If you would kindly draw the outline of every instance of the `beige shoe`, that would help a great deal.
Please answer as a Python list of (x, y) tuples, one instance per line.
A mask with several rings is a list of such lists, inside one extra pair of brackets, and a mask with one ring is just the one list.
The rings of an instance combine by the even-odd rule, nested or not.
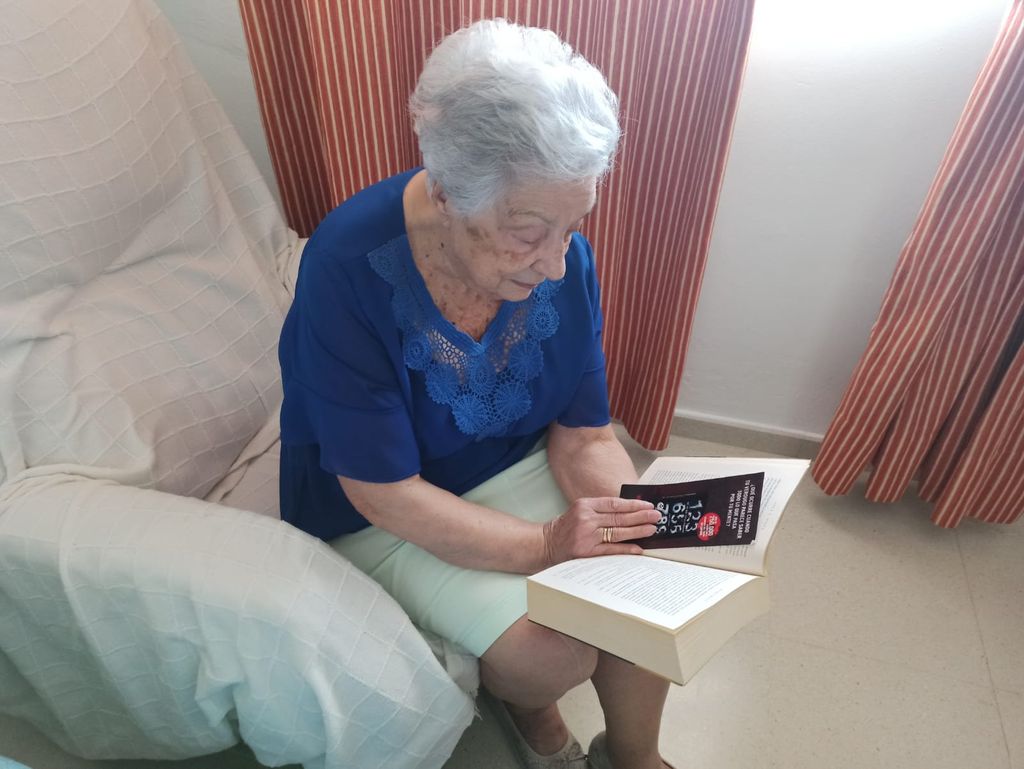
[(504, 703), (488, 693), (481, 687), (502, 727), (515, 749), (524, 769), (587, 769), (587, 758), (575, 737), (570, 733), (566, 744), (557, 753), (547, 756), (542, 756), (534, 751), (519, 732)]
[[(589, 769), (615, 769), (612, 764), (608, 756), (605, 741), (605, 732), (601, 732), (593, 738), (590, 744), (588, 752), (588, 765)], [(671, 764), (666, 763), (670, 769), (674, 769)]]

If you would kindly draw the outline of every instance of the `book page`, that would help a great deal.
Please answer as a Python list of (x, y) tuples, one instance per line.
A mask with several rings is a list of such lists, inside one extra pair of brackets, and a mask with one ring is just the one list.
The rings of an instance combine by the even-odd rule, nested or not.
[(640, 483), (674, 483), (764, 471), (765, 475), (756, 539), (748, 545), (733, 545), (680, 549), (647, 549), (645, 555), (693, 564), (759, 575), (763, 575), (768, 546), (788, 501), (810, 464), (809, 460), (774, 458), (661, 457), (655, 460), (640, 479)]
[(529, 578), (536, 582), (665, 628), (675, 630), (719, 601), (723, 597), (756, 577), (699, 566), (632, 555), (613, 555), (571, 560), (557, 565)]

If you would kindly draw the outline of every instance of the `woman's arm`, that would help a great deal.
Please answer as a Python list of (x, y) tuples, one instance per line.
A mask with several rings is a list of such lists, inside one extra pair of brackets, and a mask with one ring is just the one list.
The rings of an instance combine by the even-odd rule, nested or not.
[(633, 464), (610, 424), (602, 427), (565, 427), (556, 422), (549, 427), (547, 448), (549, 462), (553, 473), (566, 498), (572, 500), (582, 497), (599, 496), (618, 496), (622, 484), (636, 482), (638, 477)]
[(431, 484), (417, 475), (395, 483), (370, 483), (339, 477), (343, 490), (350, 501), (371, 523), (421, 547), (444, 561), (466, 568), (530, 574), (569, 558), (636, 552), (636, 546), (602, 542), (602, 527), (613, 526), (630, 534), (630, 538), (648, 536), (654, 532), (653, 522), (658, 518), (650, 503), (638, 500), (622, 500), (615, 497), (577, 498), (565, 513), (553, 522), (542, 525), (464, 500)]

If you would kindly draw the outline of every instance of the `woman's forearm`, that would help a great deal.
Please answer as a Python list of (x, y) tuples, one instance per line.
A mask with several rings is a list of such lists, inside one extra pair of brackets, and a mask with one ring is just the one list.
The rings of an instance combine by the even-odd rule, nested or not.
[(426, 550), (442, 560), (464, 568), (532, 574), (548, 565), (542, 526), (493, 509), (469, 502), (434, 485), (418, 476), (394, 483), (376, 484), (339, 478), (346, 495), (355, 507), (373, 524)]
[(631, 460), (610, 425), (602, 428), (566, 428), (556, 423), (549, 429), (548, 454), (550, 467), (563, 493), (570, 501), (583, 497), (608, 496), (618, 498), (621, 484), (636, 482), (638, 476)]

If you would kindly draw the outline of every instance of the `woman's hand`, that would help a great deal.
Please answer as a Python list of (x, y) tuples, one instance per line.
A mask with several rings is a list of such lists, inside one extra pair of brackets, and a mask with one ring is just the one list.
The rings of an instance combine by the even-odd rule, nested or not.
[(552, 565), (569, 559), (601, 555), (622, 554), (639, 554), (643, 551), (638, 545), (625, 543), (629, 540), (652, 536), (655, 532), (660, 515), (650, 502), (642, 500), (629, 500), (616, 497), (579, 498), (561, 516), (545, 524), (543, 530), (546, 565)]

